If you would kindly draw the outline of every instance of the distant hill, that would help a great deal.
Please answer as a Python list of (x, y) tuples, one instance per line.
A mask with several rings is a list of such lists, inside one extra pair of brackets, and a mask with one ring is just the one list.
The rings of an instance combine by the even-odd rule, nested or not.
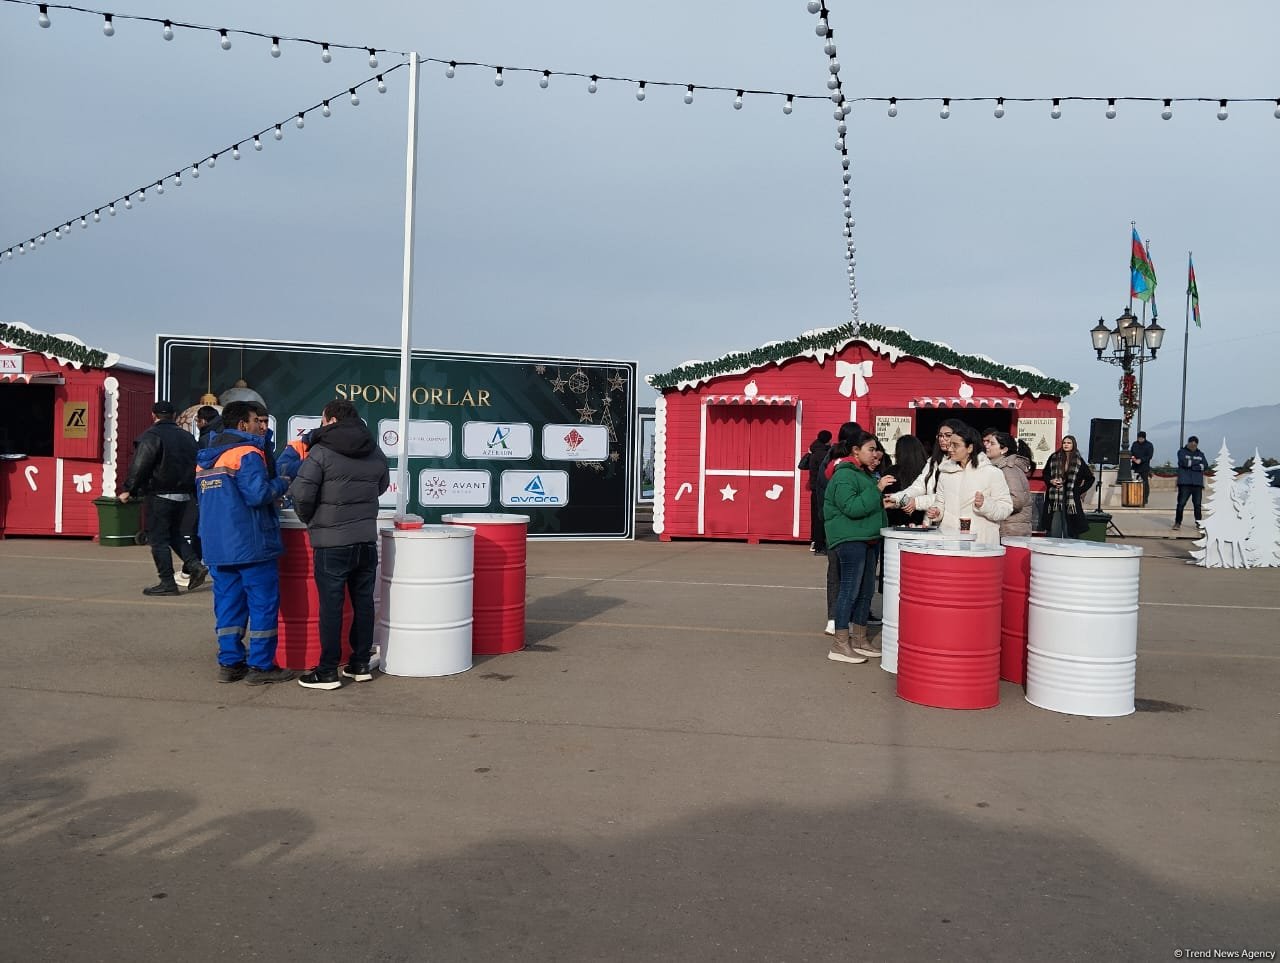
[[(1258, 449), (1263, 457), (1280, 458), (1280, 404), (1274, 405), (1242, 408), (1207, 419), (1186, 422), (1185, 435), (1196, 435), (1200, 440), (1200, 447), (1212, 461), (1225, 438), (1235, 464), (1240, 465)], [(1154, 464), (1158, 466), (1167, 462), (1172, 463), (1182, 441), (1177, 437), (1179, 425), (1176, 420), (1143, 426), (1155, 448)]]

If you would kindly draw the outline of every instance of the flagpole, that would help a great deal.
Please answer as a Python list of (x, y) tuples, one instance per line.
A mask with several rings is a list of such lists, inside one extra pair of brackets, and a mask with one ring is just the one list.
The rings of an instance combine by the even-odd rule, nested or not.
[[(1132, 314), (1132, 308), (1134, 292), (1133, 287), (1132, 267), (1131, 266), (1129, 280), (1129, 294), (1128, 309), (1130, 314)], [(1132, 256), (1132, 241), (1133, 233), (1136, 232), (1136, 221), (1131, 221), (1130, 248), (1131, 258)]]
[[(1137, 430), (1140, 434), (1142, 430), (1142, 418), (1144, 398), (1144, 383), (1146, 352), (1145, 344), (1139, 346), (1139, 372), (1138, 389)], [(1144, 242), (1144, 247), (1148, 262), (1154, 267), (1150, 254), (1150, 244), (1149, 239)], [(1142, 326), (1146, 328), (1147, 314), (1147, 301), (1143, 301)], [(1151, 304), (1155, 304), (1153, 287), (1151, 299)]]
[(404, 515), (410, 502), (409, 451), (408, 445), (411, 380), (412, 343), (413, 257), (415, 230), (415, 212), (417, 169), (420, 59), (416, 52), (409, 52), (407, 137), (401, 332), (401, 351), (400, 360), (397, 463), (396, 470), (396, 509), (398, 514)]
[[(1185, 416), (1189, 337), (1189, 324), (1191, 300), (1191, 293), (1190, 284), (1188, 284), (1186, 296), (1186, 305), (1184, 317), (1184, 345), (1181, 396), (1180, 423), (1178, 441), (1180, 446), (1185, 443)], [(1192, 261), (1192, 252), (1188, 251), (1189, 263), (1189, 275)]]

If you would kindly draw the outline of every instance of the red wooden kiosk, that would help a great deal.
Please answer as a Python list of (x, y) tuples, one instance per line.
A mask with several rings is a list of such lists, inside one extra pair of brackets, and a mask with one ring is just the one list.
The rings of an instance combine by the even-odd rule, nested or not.
[(115, 495), (132, 456), (134, 441), (151, 423), (150, 407), (154, 397), (154, 377), (150, 366), (90, 347), (69, 334), (46, 334), (21, 323), (0, 323), (0, 535), (52, 535), (93, 538), (99, 533), (94, 498)]
[(853, 420), (879, 436), (890, 454), (899, 435), (914, 434), (930, 448), (939, 423), (955, 417), (980, 430), (996, 427), (1028, 441), (1040, 468), (1068, 428), (1069, 405), (1064, 400), (1076, 387), (1027, 367), (1004, 365), (980, 355), (964, 355), (942, 343), (918, 341), (904, 330), (863, 323), (855, 334), (852, 324), (814, 331), (788, 342), (777, 342), (708, 362), (691, 362), (646, 380), (663, 393), (656, 404), (654, 530), (661, 538), (713, 538), (809, 542), (810, 520), (805, 474), (795, 466), (820, 429), (836, 433), (842, 423)]

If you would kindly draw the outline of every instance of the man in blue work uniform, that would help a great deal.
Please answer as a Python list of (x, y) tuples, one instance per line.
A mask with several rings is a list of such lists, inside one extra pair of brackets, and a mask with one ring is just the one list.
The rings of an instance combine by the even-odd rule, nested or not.
[(248, 685), (289, 681), (295, 674), (275, 666), (279, 604), (278, 558), (284, 551), (275, 503), (288, 487), (288, 480), (276, 476), (269, 438), (264, 438), (268, 417), (262, 406), (254, 402), (232, 402), (222, 411), (223, 428), (198, 455), (196, 484), (200, 510), (199, 527), (204, 556), (213, 579), (216, 628), (219, 647), (219, 682), (232, 683), (244, 678)]

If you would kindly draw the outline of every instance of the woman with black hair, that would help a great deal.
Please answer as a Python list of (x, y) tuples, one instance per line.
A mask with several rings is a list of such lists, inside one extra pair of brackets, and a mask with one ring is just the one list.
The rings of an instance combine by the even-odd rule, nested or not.
[(1018, 443), (1007, 433), (993, 428), (983, 433), (983, 445), (990, 463), (1002, 471), (1009, 489), (1012, 503), (1012, 513), (1000, 523), (1001, 538), (1008, 536), (1028, 536), (1032, 535), (1033, 509), (1028, 480), (1031, 467), (1027, 459), (1018, 452)]
[[(916, 479), (924, 470), (930, 458), (922, 442), (913, 435), (904, 434), (897, 439), (894, 452), (895, 478), (900, 479), (886, 490), (886, 494), (895, 494), (903, 490), (906, 483), (903, 479)], [(923, 521), (923, 512), (908, 512), (896, 507), (895, 501), (895, 507), (891, 507), (888, 512), (889, 525), (893, 526), (918, 525)]]
[(1081, 498), (1094, 484), (1094, 476), (1080, 455), (1075, 437), (1067, 434), (1062, 440), (1061, 447), (1050, 456), (1045, 465), (1046, 496), (1042, 528), (1052, 537), (1063, 538), (1079, 537), (1088, 530), (1088, 523), (1084, 516)]

